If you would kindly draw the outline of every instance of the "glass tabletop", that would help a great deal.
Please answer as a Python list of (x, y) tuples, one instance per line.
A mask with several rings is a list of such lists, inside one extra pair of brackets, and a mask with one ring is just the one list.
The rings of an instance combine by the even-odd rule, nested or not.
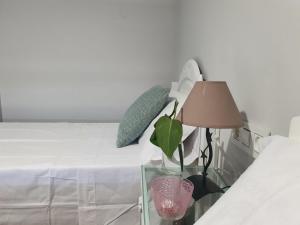
[[(192, 225), (221, 197), (222, 193), (212, 193), (208, 194), (196, 202), (194, 201), (187, 211), (185, 215), (181, 220), (175, 221), (171, 221), (163, 220), (158, 214), (151, 198), (150, 189), (150, 183), (152, 179), (159, 176), (168, 175), (180, 175), (180, 168), (166, 168), (159, 166), (142, 166), (142, 177), (143, 211), (143, 218), (144, 225)], [(220, 187), (225, 189), (226, 184), (217, 170), (210, 168), (209, 167), (208, 171), (208, 177)], [(201, 166), (197, 166), (193, 167), (185, 167), (183, 174), (184, 178), (197, 174), (201, 174), (203, 167)]]

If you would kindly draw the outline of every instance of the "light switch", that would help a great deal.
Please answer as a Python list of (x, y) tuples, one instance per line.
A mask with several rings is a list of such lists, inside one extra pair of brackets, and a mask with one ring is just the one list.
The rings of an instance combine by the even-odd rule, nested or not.
[(258, 134), (254, 133), (253, 136), (253, 147), (254, 151), (259, 152), (257, 153), (261, 152), (262, 148), (261, 150), (260, 142), (259, 141), (261, 137), (262, 139), (262, 136)]
[(270, 136), (271, 134), (271, 130), (267, 128), (263, 128), (260, 126), (254, 123), (248, 123), (244, 122), (244, 126), (242, 128), (233, 130), (232, 135), (232, 141), (235, 146), (240, 149), (247, 153), (256, 158), (263, 148), (263, 146), (261, 146), (260, 139), (263, 137)]

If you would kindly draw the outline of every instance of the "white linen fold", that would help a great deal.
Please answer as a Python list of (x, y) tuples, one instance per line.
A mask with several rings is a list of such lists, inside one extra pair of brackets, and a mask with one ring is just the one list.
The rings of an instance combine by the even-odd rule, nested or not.
[(300, 222), (300, 217), (298, 212), (300, 199), (300, 172), (299, 168), (300, 156), (300, 145), (284, 137), (277, 136), (269, 139), (266, 147), (254, 162), (235, 183), (195, 224), (198, 225), (254, 225), (258, 224), (263, 225), (283, 225), (281, 224), (298, 225)]
[[(48, 124), (19, 124), (15, 123), (9, 124), (4, 123), (0, 125), (0, 151), (0, 224), (11, 225), (56, 225), (75, 224), (79, 225), (98, 224), (104, 224), (119, 216), (120, 212), (137, 203), (139, 195), (140, 173), (140, 154), (141, 150), (139, 145), (133, 145), (119, 149), (115, 147), (115, 141), (118, 124), (70, 124), (66, 123)], [(129, 215), (123, 215), (111, 224), (121, 224)], [(137, 216), (137, 210), (131, 209), (128, 214)]]

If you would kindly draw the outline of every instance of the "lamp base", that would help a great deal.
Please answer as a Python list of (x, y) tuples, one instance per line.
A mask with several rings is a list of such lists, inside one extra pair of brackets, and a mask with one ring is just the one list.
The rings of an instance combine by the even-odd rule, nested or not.
[(206, 195), (210, 193), (224, 193), (224, 190), (222, 189), (216, 184), (208, 178), (206, 176), (200, 175), (193, 175), (187, 178), (187, 179), (191, 181), (194, 185), (193, 197), (195, 201), (199, 200), (200, 199)]

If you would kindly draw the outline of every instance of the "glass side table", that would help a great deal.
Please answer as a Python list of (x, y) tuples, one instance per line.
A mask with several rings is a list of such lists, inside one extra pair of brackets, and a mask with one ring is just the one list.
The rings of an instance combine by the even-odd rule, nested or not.
[[(185, 216), (181, 220), (175, 221), (167, 221), (162, 219), (158, 214), (156, 210), (153, 202), (151, 198), (150, 189), (150, 183), (152, 179), (158, 176), (167, 175), (178, 175), (180, 172), (180, 168), (164, 168), (160, 166), (142, 166), (142, 204), (142, 216), (141, 220), (143, 225), (192, 225), (221, 197), (222, 193), (212, 193), (207, 195), (201, 199), (196, 202), (193, 202), (192, 206), (188, 209)], [(227, 186), (219, 173), (215, 169), (209, 168), (208, 171), (208, 177), (222, 188)], [(193, 167), (185, 167), (183, 175), (185, 177), (196, 174), (201, 174), (203, 167), (201, 166), (197, 166)], [(223, 190), (226, 191), (226, 189)]]

